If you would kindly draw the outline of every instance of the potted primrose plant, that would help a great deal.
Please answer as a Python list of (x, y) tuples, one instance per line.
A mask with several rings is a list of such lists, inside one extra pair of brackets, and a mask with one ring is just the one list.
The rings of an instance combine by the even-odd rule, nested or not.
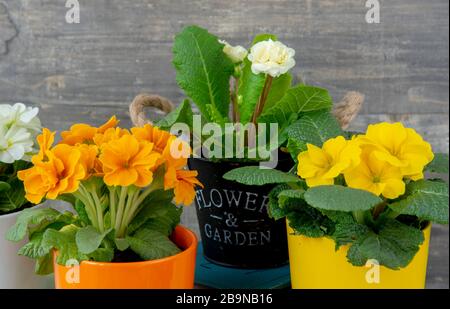
[[(249, 49), (239, 46), (232, 46), (199, 26), (188, 26), (176, 35), (173, 50), (173, 60), (178, 84), (188, 98), (166, 117), (158, 122), (158, 126), (175, 134), (180, 132), (192, 142), (194, 157), (189, 160), (189, 166), (199, 171), (199, 179), (205, 186), (197, 189), (195, 201), (205, 257), (212, 262), (227, 266), (243, 268), (256, 268), (275, 267), (288, 263), (287, 242), (285, 236), (285, 225), (268, 217), (266, 210), (269, 192), (273, 187), (272, 183), (262, 187), (234, 183), (223, 179), (223, 174), (237, 167), (256, 166), (268, 161), (278, 161), (277, 169), (287, 172), (293, 163), (288, 153), (280, 150), (287, 145), (287, 130), (299, 117), (319, 111), (330, 112), (332, 100), (326, 89), (302, 84), (292, 85), (292, 76), (289, 72), (295, 64), (295, 51), (277, 40), (276, 36), (269, 34), (256, 35)], [(194, 115), (189, 100), (193, 101), (201, 115)], [(180, 123), (189, 130), (180, 130)]]
[(125, 129), (117, 127), (118, 121), (113, 116), (108, 122), (98, 128), (85, 124), (75, 124), (67, 131), (61, 133), (62, 140), (54, 145), (55, 133), (45, 129), (38, 139), (40, 149), (38, 154), (32, 157), (33, 166), (18, 173), (18, 178), (23, 181), (27, 200), (37, 204), (43, 199), (60, 199), (71, 202), (75, 212), (61, 212), (54, 209), (27, 209), (20, 214), (15, 225), (8, 231), (7, 238), (12, 241), (19, 241), (28, 236), (29, 242), (19, 250), (21, 254), (36, 260), (37, 270), (41, 274), (54, 272), (56, 288), (192, 288), (194, 283), (194, 272), (197, 241), (194, 233), (179, 225), (182, 209), (175, 205), (190, 205), (195, 195), (194, 187), (200, 184), (196, 178), (197, 172), (185, 170), (190, 152), (189, 146), (167, 132), (153, 127)]
[[(32, 206), (30, 202), (26, 200), (23, 185), (16, 175), (19, 171), (30, 167), (30, 157), (35, 151), (35, 137), (41, 130), (41, 124), (38, 116), (38, 109), (24, 106), (21, 102), (13, 105), (0, 104), (0, 262), (0, 288), (47, 288), (52, 286), (52, 278), (42, 277), (34, 275), (34, 264), (26, 258), (17, 256), (17, 252), (23, 244), (14, 244), (7, 241), (5, 237), (7, 231), (14, 223), (23, 210)], [(40, 205), (35, 207), (44, 207)]]
[(439, 179), (424, 179), (424, 172), (448, 173), (448, 154), (433, 154), (431, 146), (413, 129), (404, 127), (401, 123), (381, 123), (369, 125), (365, 134), (354, 134), (340, 131), (333, 121), (309, 130), (310, 124), (318, 120), (310, 119), (298, 122), (297, 129), (292, 132), (290, 153), (297, 159), (296, 175), (271, 170), (261, 171), (246, 169), (237, 169), (225, 175), (227, 179), (253, 184), (257, 181), (251, 175), (259, 173), (259, 184), (272, 183), (280, 184), (270, 193), (269, 207), (271, 216), (277, 219), (287, 218), (292, 288), (424, 288), (431, 228), (431, 223), (448, 224), (448, 184)]

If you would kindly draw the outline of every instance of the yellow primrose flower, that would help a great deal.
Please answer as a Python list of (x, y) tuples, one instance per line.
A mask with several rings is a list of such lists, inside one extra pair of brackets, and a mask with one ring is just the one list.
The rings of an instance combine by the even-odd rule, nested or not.
[(426, 165), (432, 161), (434, 157), (431, 146), (413, 129), (404, 127), (402, 123), (383, 123), (369, 125), (366, 134), (358, 137), (358, 141), (363, 144), (370, 146), (377, 159), (388, 163), (393, 166), (400, 168), (403, 175), (414, 180), (418, 180), (423, 178), (423, 170)]
[(343, 136), (338, 136), (338, 137), (330, 139), (324, 143), (322, 149), (312, 144), (307, 144), (307, 151), (301, 152), (298, 156), (298, 168), (297, 172), (299, 176), (305, 179), (308, 186), (311, 187), (322, 185), (330, 185), (334, 183), (334, 179), (347, 169), (354, 167), (359, 164), (361, 151), (358, 144), (355, 140), (347, 141)]
[(359, 165), (355, 168), (345, 172), (344, 175), (346, 183), (349, 187), (368, 191), (378, 196), (382, 195), (387, 198), (394, 199), (405, 193), (405, 184), (403, 181), (403, 175), (399, 167), (393, 166), (386, 162), (378, 159), (375, 153), (371, 152), (367, 148), (363, 150), (362, 160)]

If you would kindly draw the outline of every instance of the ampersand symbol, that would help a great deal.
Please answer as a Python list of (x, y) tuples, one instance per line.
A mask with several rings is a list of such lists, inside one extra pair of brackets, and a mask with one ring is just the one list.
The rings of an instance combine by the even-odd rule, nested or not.
[(239, 226), (235, 223), (237, 223), (237, 219), (233, 214), (229, 213), (225, 215), (229, 216), (227, 217), (229, 218), (225, 220), (226, 225), (229, 227), (237, 227)]

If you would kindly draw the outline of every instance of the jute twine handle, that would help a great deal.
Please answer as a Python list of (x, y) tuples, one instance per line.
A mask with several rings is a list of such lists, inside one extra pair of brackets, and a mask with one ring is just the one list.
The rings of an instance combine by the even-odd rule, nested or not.
[(137, 127), (141, 127), (147, 124), (154, 124), (149, 118), (145, 116), (145, 108), (154, 108), (159, 110), (166, 114), (170, 113), (174, 108), (173, 103), (168, 99), (158, 95), (150, 94), (138, 94), (135, 98), (129, 107), (130, 115), (133, 125)]
[[(158, 95), (150, 94), (138, 94), (130, 105), (130, 115), (134, 126), (142, 127), (146, 124), (152, 124), (153, 122), (145, 116), (144, 110), (149, 107), (161, 110), (163, 113), (168, 114), (174, 109), (173, 103), (168, 99)], [(365, 96), (358, 92), (352, 91), (347, 93), (341, 101), (333, 107), (333, 113), (336, 118), (343, 129), (347, 129), (351, 122), (357, 115), (361, 108), (365, 98)]]
[(346, 94), (343, 99), (339, 103), (334, 105), (333, 112), (334, 115), (338, 121), (342, 129), (347, 129), (349, 125), (359, 112), (361, 108), (365, 98), (365, 96), (359, 92), (351, 91)]

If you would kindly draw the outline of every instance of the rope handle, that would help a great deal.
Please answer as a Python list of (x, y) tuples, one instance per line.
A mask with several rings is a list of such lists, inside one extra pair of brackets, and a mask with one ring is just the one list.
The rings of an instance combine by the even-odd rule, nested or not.
[[(146, 93), (137, 95), (129, 107), (131, 120), (134, 126), (140, 127), (146, 124), (153, 124), (152, 120), (145, 116), (145, 108), (154, 108), (159, 110), (166, 114), (170, 113), (174, 109), (174, 105), (168, 98), (153, 94), (144, 94)], [(340, 102), (334, 105), (333, 114), (336, 118), (343, 129), (346, 129), (358, 114), (363, 104), (365, 97), (363, 94), (353, 91), (349, 91)]]

